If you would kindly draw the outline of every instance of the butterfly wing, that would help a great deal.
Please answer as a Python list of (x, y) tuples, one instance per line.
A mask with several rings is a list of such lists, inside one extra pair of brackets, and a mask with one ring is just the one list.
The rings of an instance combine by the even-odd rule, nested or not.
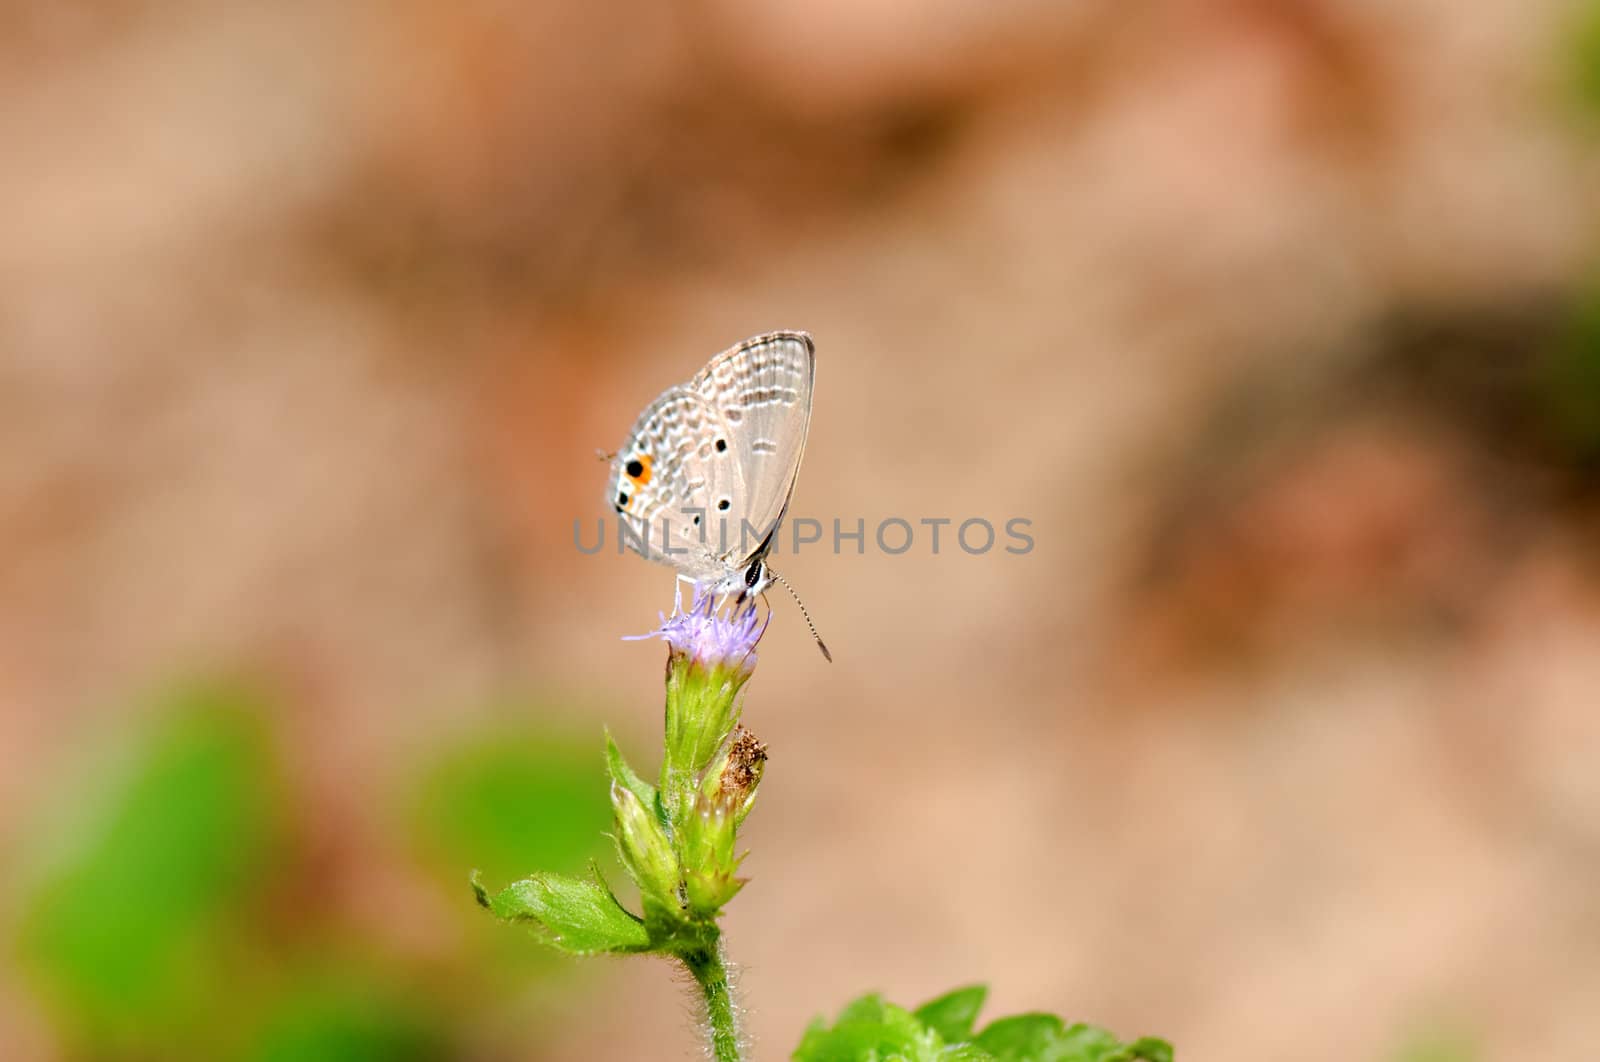
[(751, 338), (718, 355), (687, 384), (666, 390), (640, 415), (614, 462), (609, 488), (611, 503), (627, 527), (626, 543), (646, 558), (671, 565), (695, 580), (728, 578), (765, 552), (769, 538), (784, 515), (793, 489), (808, 432), (814, 374), (814, 348), (809, 335), (801, 332), (776, 332)]
[(673, 566), (696, 581), (724, 574), (725, 564), (708, 544), (706, 508), (711, 482), (699, 454), (714, 452), (714, 440), (726, 434), (725, 424), (718, 412), (690, 387), (670, 387), (642, 412), (615, 458), (608, 489), (610, 503), (625, 526), (623, 542), (647, 559)]
[(719, 415), (726, 434), (713, 439), (708, 456), (696, 450), (696, 461), (705, 468), (711, 514), (727, 518), (730, 533), (720, 557), (737, 570), (761, 554), (786, 511), (793, 492), (808, 433), (814, 384), (815, 354), (811, 336), (803, 332), (775, 332), (753, 337), (718, 355), (687, 386)]

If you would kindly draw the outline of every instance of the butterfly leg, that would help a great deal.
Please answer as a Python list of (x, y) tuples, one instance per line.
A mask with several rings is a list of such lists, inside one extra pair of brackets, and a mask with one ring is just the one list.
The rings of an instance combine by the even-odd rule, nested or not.
[(680, 572), (676, 575), (674, 599), (674, 616), (680, 615), (682, 611), (681, 604), (681, 591), (684, 584), (689, 586), (691, 594), (691, 608), (696, 597), (697, 591), (697, 585), (694, 579), (684, 573)]

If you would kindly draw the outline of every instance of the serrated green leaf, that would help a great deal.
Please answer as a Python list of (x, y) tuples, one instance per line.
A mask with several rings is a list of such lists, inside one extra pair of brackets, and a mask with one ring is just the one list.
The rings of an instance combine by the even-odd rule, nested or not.
[(797, 1062), (1076, 1062), (1173, 1062), (1172, 1046), (1157, 1038), (1145, 1038), (1125, 1045), (1105, 1030), (1085, 1024), (1066, 1025), (1059, 1017), (1044, 1013), (1022, 1013), (992, 1022), (970, 1043), (972, 1026), (986, 996), (986, 986), (974, 985), (948, 992), (910, 1013), (871, 994), (847, 1004), (831, 1028), (821, 1018), (812, 1023), (794, 1057)]
[(1059, 1058), (1065, 1062), (1078, 1062), (1079, 1058), (1086, 1062), (1131, 1062), (1136, 1056), (1125, 1054), (1130, 1048), (1126, 1047), (1114, 1036), (1106, 1030), (1088, 1024), (1078, 1023), (1067, 1028), (1060, 1036), (1055, 1054), (1046, 1057)]
[(651, 939), (642, 921), (621, 905), (606, 887), (598, 883), (554, 874), (540, 874), (514, 883), (491, 897), (475, 873), (471, 882), (479, 903), (504, 921), (531, 923), (542, 930), (541, 936), (554, 947), (569, 954), (634, 953), (651, 950)]
[(1084, 1024), (1066, 1025), (1059, 1017), (1045, 1013), (1023, 1013), (991, 1022), (976, 1038), (966, 1042), (986, 994), (986, 986), (976, 985), (958, 989), (925, 1003), (912, 1014), (871, 994), (847, 1004), (832, 1027), (820, 1018), (812, 1023), (793, 1058), (798, 1062), (1054, 1062), (1173, 1062), (1173, 1051), (1169, 1043), (1149, 1037), (1125, 1045), (1103, 1029)]
[(974, 1043), (991, 1053), (1000, 1062), (1172, 1062), (1172, 1048), (1162, 1040), (1147, 1038), (1125, 1045), (1105, 1029), (1081, 1023), (1066, 1027), (1058, 1017), (1043, 1013), (1026, 1013), (997, 1020), (985, 1028)]
[(974, 1022), (987, 994), (987, 986), (973, 985), (954, 990), (923, 1004), (914, 1011), (914, 1016), (926, 1026), (934, 1030), (948, 1043), (959, 1043), (971, 1039)]

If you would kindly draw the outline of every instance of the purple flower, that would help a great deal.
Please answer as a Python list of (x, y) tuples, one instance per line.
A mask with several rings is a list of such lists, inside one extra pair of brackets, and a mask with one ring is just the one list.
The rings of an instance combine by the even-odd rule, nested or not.
[(674, 656), (681, 656), (708, 669), (728, 668), (748, 675), (757, 664), (756, 646), (764, 634), (771, 617), (760, 621), (752, 598), (723, 611), (716, 606), (716, 593), (696, 586), (690, 608), (683, 610), (681, 600), (681, 588), (675, 589), (675, 605), (673, 615), (660, 614), (661, 628), (643, 635), (627, 636), (624, 640), (640, 640), (659, 637), (667, 642)]

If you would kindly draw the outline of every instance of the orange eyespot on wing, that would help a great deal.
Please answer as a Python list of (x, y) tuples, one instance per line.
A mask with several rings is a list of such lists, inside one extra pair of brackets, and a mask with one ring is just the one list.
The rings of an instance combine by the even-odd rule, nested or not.
[(628, 478), (638, 485), (647, 485), (652, 479), (652, 458), (647, 454), (636, 454), (626, 464), (624, 471)]

